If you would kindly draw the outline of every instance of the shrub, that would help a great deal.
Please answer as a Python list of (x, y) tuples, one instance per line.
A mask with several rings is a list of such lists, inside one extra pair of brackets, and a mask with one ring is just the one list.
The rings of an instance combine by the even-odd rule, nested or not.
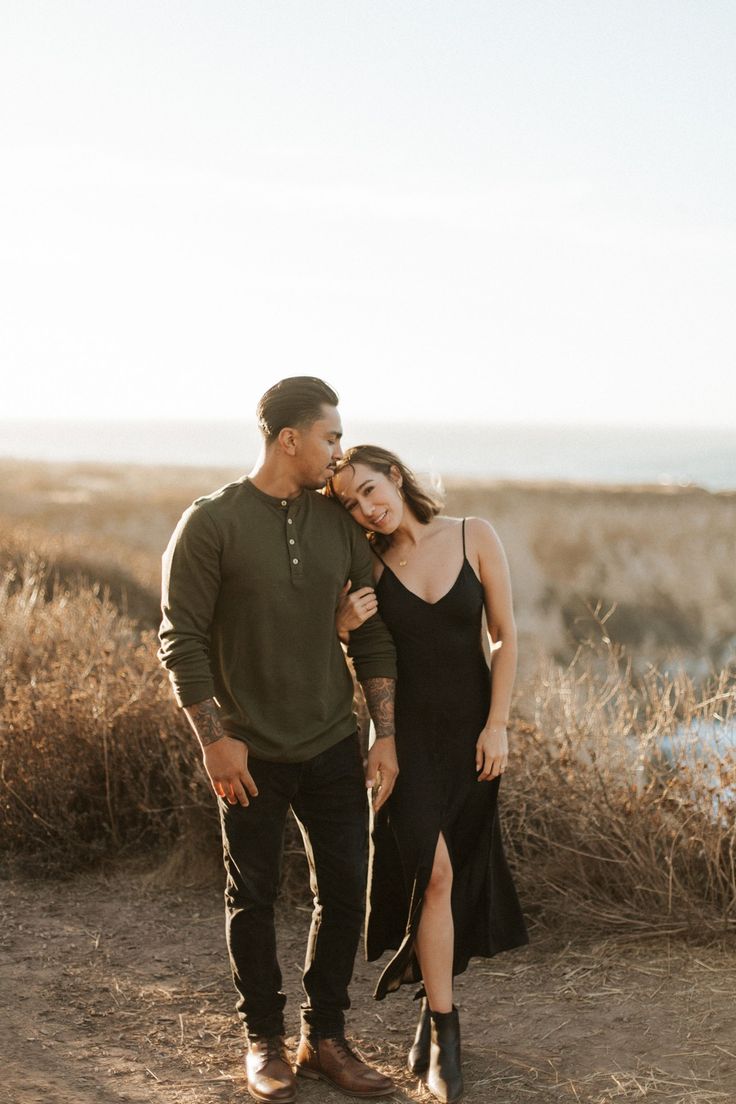
[[(733, 744), (716, 737), (736, 727), (736, 672), (729, 668), (700, 688), (683, 672), (635, 674), (624, 651), (610, 644), (599, 650), (581, 650), (568, 668), (549, 663), (522, 691), (509, 772), (503, 787), (503, 819), (524, 905), (550, 924), (573, 922), (634, 933), (732, 930), (736, 923), (736, 761)], [(56, 874), (77, 870), (106, 858), (166, 851), (175, 876), (208, 868), (217, 833), (216, 807), (202, 770), (196, 743), (176, 707), (155, 655), (156, 639), (119, 610), (104, 591), (80, 582), (50, 584), (44, 564), (29, 557), (18, 572), (6, 572), (0, 587), (0, 846), (7, 865)], [(304, 893), (300, 838), (291, 822), (287, 830), (286, 890), (294, 899)]]
[(527, 691), (526, 721), (518, 726), (509, 775), (504, 785), (503, 816), (515, 856), (525, 902), (535, 905), (549, 918), (637, 932), (732, 929), (736, 924), (736, 683), (735, 671), (726, 670), (699, 689), (684, 672), (662, 673), (652, 668), (642, 677), (635, 676), (625, 652), (611, 645), (601, 651), (581, 650), (567, 669), (549, 663)]
[(3, 667), (0, 694), (0, 838), (5, 856), (22, 856), (24, 865), (56, 872), (77, 869), (106, 856), (163, 843), (177, 835), (189, 810), (208, 800), (196, 764), (196, 748), (183, 725), (155, 656), (155, 637), (120, 612), (107, 595), (81, 582), (51, 585), (44, 564), (26, 559), (20, 573), (6, 572), (0, 584), (0, 663)]

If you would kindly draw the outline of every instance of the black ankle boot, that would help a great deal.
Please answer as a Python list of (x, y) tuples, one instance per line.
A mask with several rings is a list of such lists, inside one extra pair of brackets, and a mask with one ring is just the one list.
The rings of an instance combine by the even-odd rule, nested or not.
[(457, 1010), (454, 1006), (452, 1011), (447, 1013), (430, 1012), (431, 1024), (430, 1057), (426, 1085), (433, 1096), (443, 1104), (453, 1104), (461, 1098), (464, 1090), (461, 1066), (459, 1020)]
[(426, 997), (421, 999), (419, 1020), (418, 1020), (414, 1042), (409, 1052), (407, 1063), (409, 1070), (417, 1076), (423, 1075), (429, 1067), (430, 1043), (430, 1012)]

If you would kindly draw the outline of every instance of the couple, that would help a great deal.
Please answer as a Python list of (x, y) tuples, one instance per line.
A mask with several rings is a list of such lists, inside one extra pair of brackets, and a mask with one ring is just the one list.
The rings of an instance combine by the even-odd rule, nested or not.
[[(165, 552), (160, 658), (170, 674), (174, 692), (202, 746), (204, 764), (219, 802), (224, 847), (227, 942), (241, 1019), (247, 1032), (246, 1068), (250, 1094), (260, 1101), (295, 1100), (296, 1080), (284, 1046), (284, 1004), (274, 927), (284, 823), (290, 806), (303, 834), (315, 903), (303, 975), (302, 1033), (295, 1062), (297, 1074), (320, 1079), (357, 1098), (389, 1095), (394, 1083), (354, 1055), (343, 1035), (349, 985), (363, 921), (366, 869), (366, 785), (370, 791), (374, 817), (367, 939), (368, 958), (396, 951), (378, 982), (377, 998), (407, 982), (422, 982), (419, 1024), (408, 1062), (439, 1101), (456, 1101), (462, 1094), (457, 1011), (452, 1004), (452, 979), (474, 955), (490, 955), (526, 942), (526, 932), (501, 842), (495, 798), (507, 756), (506, 730), (516, 656), (508, 572), (502, 547), (486, 522), (445, 518), (398, 457), (366, 445), (342, 454), (338, 396), (314, 377), (290, 377), (265, 392), (257, 411), (265, 447), (252, 474), (196, 502), (185, 512)], [(364, 770), (356, 730), (352, 682), (341, 645), (343, 638), (376, 730)], [(493, 699), (480, 635), (483, 609), (495, 642)]]

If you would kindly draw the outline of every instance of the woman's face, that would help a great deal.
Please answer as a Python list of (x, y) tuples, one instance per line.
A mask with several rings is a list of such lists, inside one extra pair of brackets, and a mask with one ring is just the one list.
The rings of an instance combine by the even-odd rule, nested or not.
[(346, 467), (333, 478), (333, 486), (339, 500), (357, 522), (367, 530), (387, 535), (394, 532), (402, 520), (404, 509), (404, 502), (399, 491), (401, 475), (394, 471), (388, 476), (360, 462)]

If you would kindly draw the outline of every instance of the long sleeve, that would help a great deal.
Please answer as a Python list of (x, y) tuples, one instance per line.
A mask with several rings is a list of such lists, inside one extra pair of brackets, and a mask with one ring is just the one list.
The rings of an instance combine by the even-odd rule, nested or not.
[[(369, 678), (378, 677), (397, 678), (396, 654), (393, 640), (389, 631), (382, 620), (379, 612), (350, 633), (348, 653), (354, 663), (356, 676), (361, 682)], [(362, 531), (356, 524), (352, 554), (351, 575), (353, 590), (365, 586), (373, 586), (371, 555), (368, 543)]]
[[(214, 696), (219, 706), (221, 724), (227, 734), (244, 740), (255, 758), (288, 762), (306, 761), (354, 731), (353, 684), (335, 628), (335, 611), (344, 582), (350, 577), (356, 586), (371, 583), (370, 551), (363, 534), (338, 503), (308, 490), (288, 501), (264, 494), (245, 477), (197, 500), (183, 516), (163, 557), (163, 595), (159, 658), (168, 671), (177, 702), (184, 707)], [(393, 642), (377, 616), (355, 633), (353, 650), (360, 678), (395, 677), (396, 663)]]
[(210, 643), (213, 615), (220, 588), (220, 541), (217, 527), (208, 512), (195, 504), (186, 511), (173, 534), (162, 560), (162, 620), (159, 636), (160, 641), (159, 658), (168, 671), (176, 699), (180, 706), (190, 705), (214, 696), (214, 682), (210, 659)]

